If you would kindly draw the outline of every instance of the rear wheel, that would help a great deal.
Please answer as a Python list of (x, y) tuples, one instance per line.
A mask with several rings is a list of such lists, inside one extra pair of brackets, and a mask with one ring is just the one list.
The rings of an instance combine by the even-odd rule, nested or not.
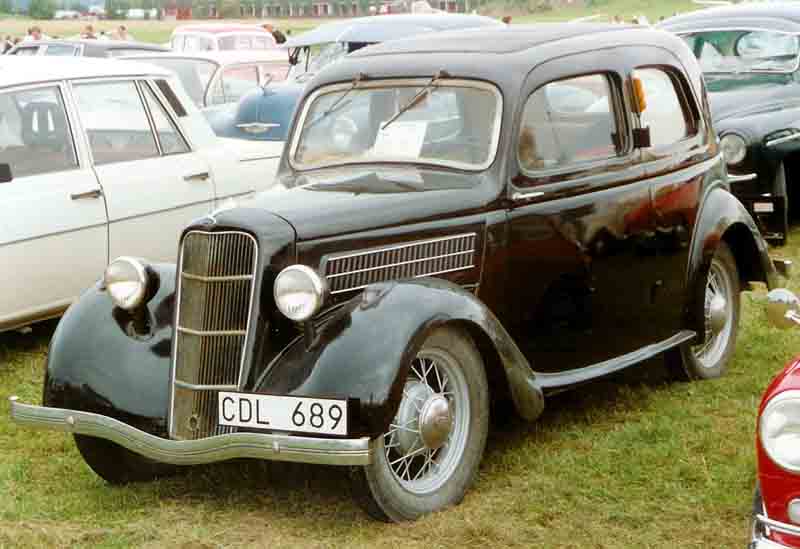
[(489, 390), (482, 359), (473, 342), (467, 335), (453, 328), (442, 328), (434, 332), (425, 342), (412, 363), (403, 391), (403, 397), (389, 431), (374, 441), (373, 463), (353, 471), (353, 487), (356, 496), (366, 511), (376, 519), (388, 521), (413, 520), (424, 514), (436, 511), (459, 503), (472, 483), (484, 450), (488, 430), (489, 412)]
[(104, 439), (83, 435), (75, 434), (74, 438), (78, 449), (84, 460), (96, 474), (111, 484), (122, 484), (152, 480), (161, 477), (172, 475), (178, 471), (179, 467), (152, 461), (110, 441)]
[(695, 345), (685, 344), (667, 356), (668, 365), (674, 377), (685, 380), (720, 378), (725, 372), (728, 363), (734, 352), (738, 330), (740, 306), (740, 285), (737, 267), (733, 254), (725, 242), (721, 242), (713, 258), (708, 272), (704, 280), (704, 318), (705, 342)]

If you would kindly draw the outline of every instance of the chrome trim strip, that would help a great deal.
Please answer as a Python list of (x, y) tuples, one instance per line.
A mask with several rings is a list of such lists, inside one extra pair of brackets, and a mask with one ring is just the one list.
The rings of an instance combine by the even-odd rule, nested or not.
[(758, 177), (756, 173), (752, 173), (748, 174), (744, 174), (740, 175), (728, 174), (728, 181), (732, 183), (748, 181), (754, 180)]
[(330, 262), (350, 258), (375, 254), (373, 253), (385, 252), (412, 247), (433, 243), (446, 241), (461, 238), (472, 237), (476, 237), (477, 233), (474, 232), (470, 233), (465, 233), (443, 237), (431, 238), (431, 239), (415, 241), (403, 244), (375, 248), (365, 251), (339, 255), (330, 256), (326, 261)]
[(754, 519), (757, 523), (779, 532), (791, 535), (800, 536), (800, 526), (781, 522), (769, 518), (763, 514), (757, 514)]
[(179, 326), (177, 326), (177, 331), (190, 334), (190, 335), (203, 336), (233, 336), (246, 335), (247, 331), (245, 330), (213, 330), (209, 331), (195, 330)]
[(790, 135), (783, 137), (770, 140), (765, 143), (765, 147), (770, 147), (790, 141), (800, 139), (800, 133), (795, 133)]
[(238, 385), (209, 385), (193, 384), (188, 382), (182, 381), (176, 378), (174, 382), (179, 387), (191, 390), (198, 391), (208, 391), (212, 390), (227, 391), (238, 391)]
[(541, 191), (522, 192), (516, 191), (511, 194), (511, 199), (515, 201), (528, 199), (540, 197), (544, 195), (545, 193)]
[(205, 282), (224, 282), (228, 281), (251, 280), (255, 279), (254, 275), (242, 275), (220, 276), (208, 276), (196, 275), (184, 272), (180, 274), (187, 279)]
[(427, 257), (419, 259), (387, 264), (369, 268), (355, 270), (337, 274), (327, 275), (326, 278), (330, 279), (366, 272), (392, 268), (393, 267), (429, 261), (468, 254), (474, 254), (474, 247), (473, 249), (464, 251)]
[(10, 418), (19, 425), (56, 430), (106, 439), (155, 461), (177, 465), (197, 465), (239, 458), (247, 458), (347, 466), (366, 465), (371, 462), (372, 451), (368, 437), (348, 439), (322, 439), (312, 437), (262, 433), (235, 433), (194, 440), (177, 441), (154, 436), (108, 416), (80, 411), (31, 405), (20, 402), (15, 395), (10, 400)]
[(109, 225), (104, 221), (103, 223), (99, 223), (77, 228), (63, 230), (36, 236), (24, 238), (3, 243), (0, 243), (0, 247), (8, 246), (23, 243), (40, 239), (64, 235), (71, 233), (103, 227)]

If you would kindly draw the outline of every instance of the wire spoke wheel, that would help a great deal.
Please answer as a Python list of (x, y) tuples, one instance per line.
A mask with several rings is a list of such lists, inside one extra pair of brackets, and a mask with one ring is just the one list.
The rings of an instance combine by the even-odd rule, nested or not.
[(700, 366), (704, 368), (712, 368), (717, 365), (727, 350), (734, 326), (733, 296), (734, 288), (730, 273), (716, 256), (712, 262), (705, 287), (704, 311), (705, 341), (699, 345), (692, 346), (692, 351)]

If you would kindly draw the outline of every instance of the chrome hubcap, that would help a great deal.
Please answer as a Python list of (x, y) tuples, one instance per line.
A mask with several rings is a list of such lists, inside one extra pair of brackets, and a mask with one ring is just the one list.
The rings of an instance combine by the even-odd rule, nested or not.
[(429, 493), (439, 488), (453, 473), (461, 460), (466, 444), (470, 413), (466, 380), (455, 359), (445, 351), (438, 348), (423, 351), (412, 363), (410, 375), (403, 389), (403, 398), (388, 433), (384, 435), (383, 445), (387, 464), (393, 475), (403, 488), (415, 494)]
[(725, 352), (732, 332), (733, 323), (732, 292), (732, 282), (727, 271), (717, 260), (713, 260), (708, 276), (705, 292), (705, 343), (691, 347), (695, 357), (704, 368), (712, 368), (717, 365)]

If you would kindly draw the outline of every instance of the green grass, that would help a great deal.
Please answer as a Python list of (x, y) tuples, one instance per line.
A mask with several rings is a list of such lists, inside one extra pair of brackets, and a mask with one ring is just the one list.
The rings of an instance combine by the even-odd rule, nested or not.
[[(335, 468), (239, 461), (192, 469), (186, 477), (123, 487), (108, 487), (85, 466), (68, 434), (19, 428), (8, 420), (7, 406), (0, 404), (0, 547), (243, 547), (252, 545), (283, 547), (459, 547), (652, 548), (742, 548), (746, 542), (755, 471), (753, 442), (755, 414), (763, 389), (789, 358), (800, 350), (800, 332), (784, 332), (768, 327), (763, 310), (764, 290), (743, 295), (743, 319), (737, 350), (728, 375), (720, 380), (694, 383), (667, 383), (662, 361), (654, 360), (610, 381), (594, 383), (548, 400), (545, 415), (532, 425), (513, 418), (496, 419), (477, 481), (461, 506), (427, 517), (412, 526), (379, 524), (368, 519), (350, 499), (345, 471)], [(33, 335), (0, 334), (0, 399), (16, 393), (27, 401), (39, 402), (47, 342), (55, 324), (35, 326)], [(800, 232), (797, 228), (781, 255), (800, 261)]]

